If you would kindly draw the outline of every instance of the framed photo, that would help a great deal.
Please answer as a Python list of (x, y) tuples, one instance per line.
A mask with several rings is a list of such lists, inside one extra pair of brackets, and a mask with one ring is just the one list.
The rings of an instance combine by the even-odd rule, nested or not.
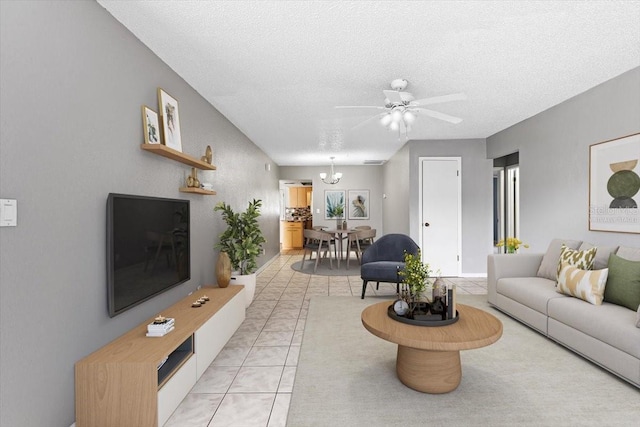
[(635, 233), (640, 234), (640, 133), (631, 135), (591, 145), (589, 153), (589, 230), (600, 231)]
[(370, 204), (369, 195), (369, 190), (348, 190), (348, 220), (367, 220), (370, 218), (369, 209)]
[(179, 116), (178, 103), (176, 99), (170, 96), (167, 92), (160, 88), (158, 88), (159, 111), (162, 123), (163, 137), (163, 143), (168, 147), (178, 151), (182, 152), (181, 138), (180, 133), (180, 121)]
[(159, 122), (157, 113), (145, 105), (143, 105), (142, 108), (143, 128), (144, 136), (144, 144), (160, 144), (160, 133)]
[(339, 219), (345, 217), (345, 199), (346, 195), (344, 190), (325, 190), (325, 219)]

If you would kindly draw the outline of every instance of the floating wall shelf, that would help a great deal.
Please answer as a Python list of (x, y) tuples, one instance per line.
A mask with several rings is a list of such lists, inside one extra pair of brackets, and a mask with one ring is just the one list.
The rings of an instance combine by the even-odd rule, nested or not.
[(159, 155), (202, 170), (217, 170), (216, 166), (210, 164), (178, 151), (161, 144), (142, 144), (141, 149), (154, 153)]

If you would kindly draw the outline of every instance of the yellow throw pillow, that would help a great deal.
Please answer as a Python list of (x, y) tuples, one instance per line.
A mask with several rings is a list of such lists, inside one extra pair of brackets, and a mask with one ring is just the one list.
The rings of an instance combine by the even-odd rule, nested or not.
[(593, 247), (589, 249), (581, 251), (570, 248), (563, 244), (562, 244), (557, 270), (557, 277), (559, 277), (563, 263), (567, 263), (583, 270), (591, 270), (595, 259), (597, 248)]
[(589, 271), (578, 268), (567, 263), (563, 263), (558, 279), (557, 292), (576, 297), (595, 305), (602, 305), (608, 272), (607, 268), (600, 270), (593, 270)]

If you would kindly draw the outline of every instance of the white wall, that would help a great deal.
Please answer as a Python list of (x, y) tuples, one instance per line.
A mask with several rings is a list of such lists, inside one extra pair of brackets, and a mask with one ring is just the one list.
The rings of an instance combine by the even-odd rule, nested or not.
[(492, 136), (487, 139), (487, 153), (490, 158), (496, 158), (519, 150), (520, 176), (520, 238), (531, 245), (530, 252), (544, 252), (552, 238), (563, 238), (587, 241), (595, 244), (640, 246), (640, 234), (634, 234), (588, 231), (589, 175), (589, 145), (640, 132), (640, 68), (636, 68)]

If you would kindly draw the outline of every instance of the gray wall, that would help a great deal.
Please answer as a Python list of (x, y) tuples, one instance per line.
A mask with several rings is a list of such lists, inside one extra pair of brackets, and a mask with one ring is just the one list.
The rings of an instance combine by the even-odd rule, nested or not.
[(410, 196), (410, 176), (408, 172), (410, 163), (410, 144), (405, 144), (395, 155), (384, 164), (383, 169), (384, 192), (383, 207), (383, 220), (384, 228), (388, 234), (395, 233), (410, 234), (410, 213), (409, 209), (398, 207), (408, 207)]
[[(336, 227), (336, 220), (325, 220), (324, 213), (324, 190), (344, 190), (348, 196), (348, 190), (370, 190), (370, 220), (348, 220), (348, 227), (354, 227), (360, 225), (369, 225), (377, 230), (377, 236), (384, 235), (382, 205), (383, 183), (382, 166), (336, 166), (334, 171), (344, 173), (339, 183), (333, 185), (329, 185), (322, 182), (319, 176), (321, 172), (329, 173), (329, 165), (318, 167), (304, 167), (280, 166), (280, 179), (285, 180), (312, 180), (313, 190), (313, 225)], [(316, 213), (319, 208), (320, 213)]]
[(462, 178), (461, 189), (462, 193), (461, 244), (461, 270), (463, 275), (471, 275), (486, 274), (486, 255), (493, 252), (492, 241), (492, 161), (486, 159), (486, 147), (484, 139), (465, 139), (463, 140), (445, 140), (411, 141), (410, 146), (411, 159), (410, 168), (410, 210), (412, 214), (410, 220), (410, 234), (417, 242), (422, 231), (422, 225), (419, 221), (419, 186), (420, 182), (419, 169), (419, 163), (420, 157), (461, 157), (462, 169), (461, 174)]
[(492, 136), (487, 141), (487, 153), (489, 158), (496, 158), (519, 150), (520, 176), (520, 217), (521, 239), (531, 245), (530, 252), (544, 252), (552, 238), (563, 238), (587, 241), (595, 244), (640, 246), (640, 235), (634, 234), (588, 231), (589, 173), (589, 145), (639, 132), (640, 128), (640, 68), (636, 68)]
[[(75, 362), (180, 299), (200, 285), (213, 283), (216, 254), (212, 247), (224, 227), (219, 214), (212, 211), (215, 203), (223, 200), (240, 209), (253, 197), (264, 199), (262, 227), (268, 241), (267, 254), (260, 259), (261, 264), (278, 253), (278, 167), (267, 172), (264, 166), (270, 159), (94, 1), (8, 2), (0, 2), (0, 107), (2, 114), (0, 133), (0, 197), (18, 199), (18, 227), (0, 229), (0, 426), (69, 426), (74, 420), (74, 366)], [(109, 192), (189, 199), (191, 203), (192, 237), (192, 280), (113, 319), (107, 317), (105, 250), (106, 197)], [(213, 176), (217, 196), (186, 195), (177, 191), (189, 167), (140, 150), (142, 140), (141, 103), (157, 109), (156, 87), (162, 87), (179, 101), (184, 152), (200, 157), (211, 144), (218, 169)]]
[[(460, 157), (462, 161), (462, 275), (486, 275), (486, 255), (493, 252), (492, 241), (492, 161), (486, 158), (485, 139), (464, 139), (462, 140), (428, 140), (410, 141), (389, 160), (384, 167), (384, 190), (387, 197), (384, 202), (385, 229), (389, 233), (394, 232), (408, 234), (419, 243), (422, 224), (418, 222), (420, 218), (419, 193), (420, 180), (419, 171), (419, 157)], [(402, 206), (409, 207), (402, 210)]]

